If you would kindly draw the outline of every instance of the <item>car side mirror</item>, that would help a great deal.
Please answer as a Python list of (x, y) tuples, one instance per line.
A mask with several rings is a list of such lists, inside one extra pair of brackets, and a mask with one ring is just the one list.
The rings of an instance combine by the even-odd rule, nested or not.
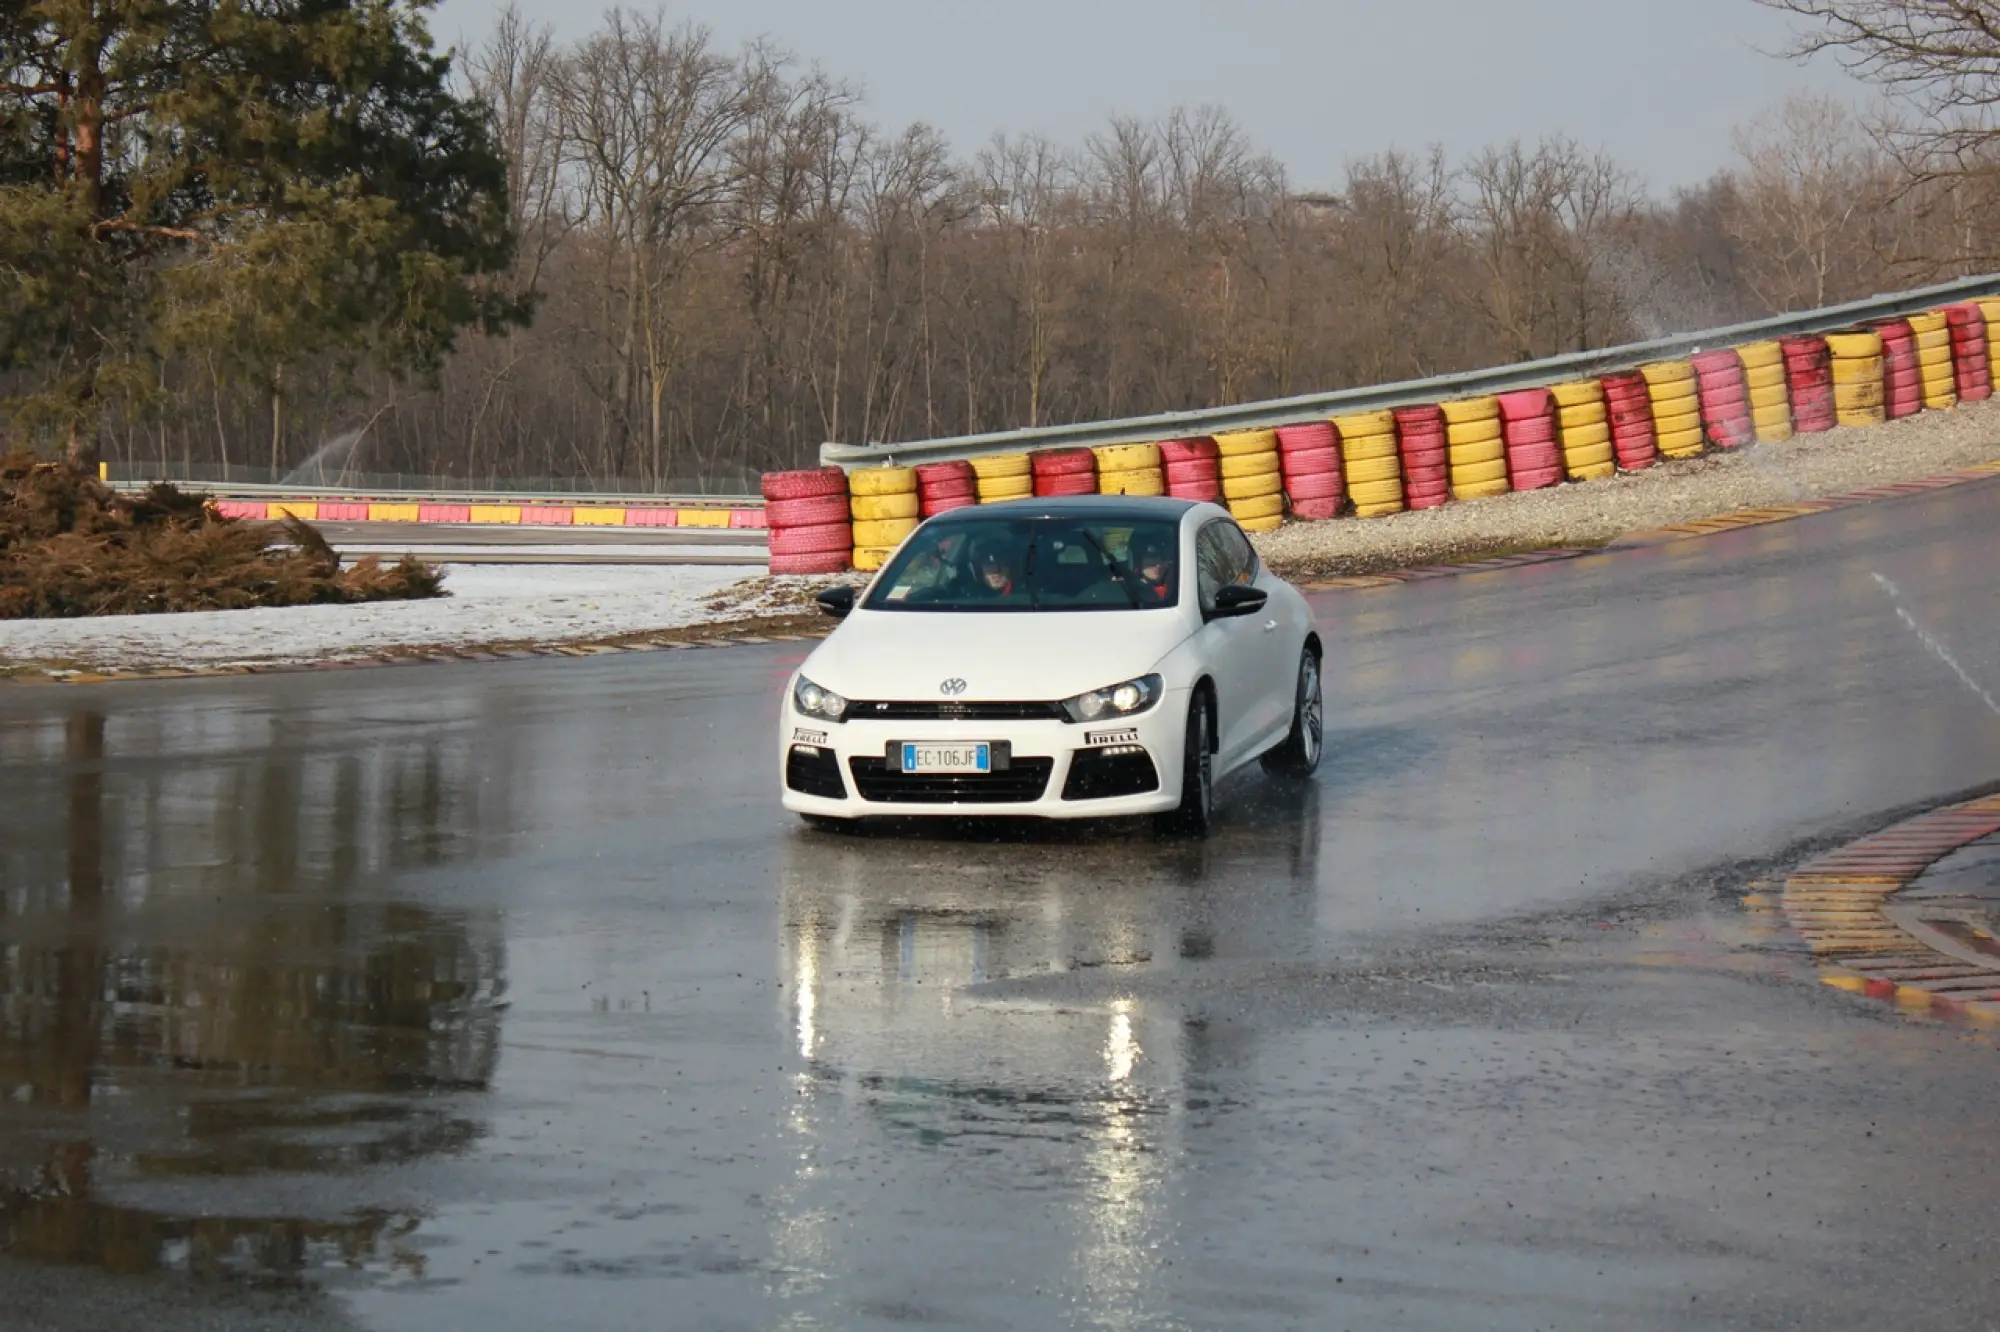
[(856, 598), (856, 589), (850, 585), (838, 585), (819, 592), (814, 599), (822, 613), (835, 618), (844, 618), (853, 610)]
[(1212, 618), (1225, 618), (1247, 616), (1260, 611), (1269, 599), (1266, 591), (1252, 586), (1232, 584), (1219, 588), (1215, 596), (1215, 608)]

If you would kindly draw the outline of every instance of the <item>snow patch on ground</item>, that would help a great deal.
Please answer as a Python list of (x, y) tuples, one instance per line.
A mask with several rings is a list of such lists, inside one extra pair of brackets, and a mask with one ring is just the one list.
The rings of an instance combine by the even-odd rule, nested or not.
[(696, 566), (601, 566), (447, 565), (446, 598), (422, 601), (47, 620), (0, 621), (0, 667), (39, 661), (110, 670), (366, 659), (396, 648), (589, 641), (802, 610), (829, 579), (746, 577), (740, 568)]

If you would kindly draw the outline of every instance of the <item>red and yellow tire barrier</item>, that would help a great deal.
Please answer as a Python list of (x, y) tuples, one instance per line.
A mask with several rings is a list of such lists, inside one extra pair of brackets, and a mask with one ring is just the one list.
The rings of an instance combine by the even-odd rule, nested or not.
[(1030, 454), (1034, 494), (1038, 497), (1070, 496), (1096, 494), (1098, 490), (1096, 457), (1090, 449), (1050, 449)]
[(1695, 372), (1705, 437), (1719, 447), (1726, 449), (1739, 448), (1752, 442), (1754, 435), (1741, 360), (1734, 349), (1725, 348), (1697, 354), (1689, 359)]
[(981, 504), (1031, 497), (1033, 493), (1032, 465), (1027, 453), (981, 455), (969, 460), (974, 472), (978, 498)]
[(976, 505), (978, 501), (976, 476), (970, 464), (962, 460), (957, 460), (916, 466), (916, 473), (921, 518), (927, 518), (961, 507)]
[(908, 467), (875, 467), (854, 470), (847, 479), (853, 534), (853, 567), (865, 571), (878, 569), (918, 524), (921, 506), (915, 470)]
[(1556, 431), (1564, 471), (1570, 479), (1581, 481), (1607, 478), (1615, 474), (1616, 464), (1608, 409), (1602, 384), (1593, 378), (1555, 384), (1549, 390), (1554, 402)]
[(1801, 433), (1820, 433), (1836, 425), (1831, 359), (1825, 338), (1815, 335), (1796, 335), (1780, 339), (1788, 392), (1791, 401), (1795, 430)]
[(1439, 405), (1446, 424), (1447, 451), (1452, 497), (1461, 500), (1494, 497), (1509, 492), (1503, 427), (1497, 398), (1489, 395), (1446, 401)]
[(1694, 366), (1688, 360), (1668, 360), (1642, 365), (1639, 370), (1647, 385), (1651, 406), (1656, 445), (1660, 454), (1671, 459), (1690, 458), (1701, 454), (1704, 438), (1699, 391)]
[(1173, 497), (1199, 502), (1220, 503), (1222, 498), (1218, 447), (1212, 437), (1203, 436), (1162, 442), (1158, 445), (1166, 494)]
[(1917, 357), (1923, 392), (1923, 405), (1932, 410), (1949, 410), (1957, 405), (1956, 375), (1953, 363), (1951, 339), (1947, 316), (1940, 310), (1932, 310), (1909, 316), (1907, 321), (1915, 338)]
[(1102, 446), (1093, 450), (1097, 471), (1097, 493), (1142, 496), (1160, 496), (1167, 492), (1159, 445), (1152, 443)]
[(1962, 402), (1983, 401), (1991, 397), (1992, 390), (1989, 337), (1983, 310), (1974, 302), (1961, 302), (1943, 308), (1950, 330), (1958, 399)]
[(1620, 470), (1635, 471), (1651, 467), (1659, 461), (1649, 388), (1643, 375), (1633, 371), (1605, 375), (1599, 381), (1605, 397), (1615, 461)]
[(1556, 433), (1555, 405), (1551, 391), (1545, 387), (1501, 393), (1497, 399), (1500, 408), (1510, 487), (1517, 492), (1557, 485), (1562, 479), (1564, 470)]
[(1739, 345), (1735, 350), (1741, 364), (1752, 427), (1756, 440), (1762, 443), (1780, 443), (1792, 439), (1794, 431), (1783, 350), (1775, 339)]
[(1984, 319), (1987, 350), (1990, 357), (2000, 346), (2000, 297), (1974, 299), (1965, 303), (1978, 309)]
[(1882, 340), (1884, 385), (1883, 404), (1886, 419), (1899, 419), (1916, 414), (1923, 409), (1923, 385), (1914, 332), (1905, 318), (1880, 321), (1870, 325)]
[(1405, 505), (1400, 456), (1394, 414), (1389, 409), (1338, 416), (1331, 424), (1340, 444), (1343, 474), (1347, 492), (1359, 517), (1384, 516), (1404, 511)]
[(1330, 421), (1280, 427), (1276, 430), (1285, 493), (1293, 516), (1303, 519), (1329, 519), (1337, 516), (1345, 501), (1344, 463), (1337, 432)]
[(774, 575), (803, 575), (843, 572), (851, 565), (853, 542), (848, 477), (837, 467), (766, 474), (760, 485), (765, 498), (770, 547), (770, 572)]
[(1282, 475), (1276, 430), (1246, 430), (1218, 434), (1214, 437), (1218, 448), (1220, 480), (1225, 504), (1244, 530), (1257, 532), (1274, 530), (1282, 524), (1284, 509)]
[(1450, 497), (1449, 452), (1446, 422), (1441, 408), (1435, 403), (1393, 410), (1403, 472), (1405, 503), (1410, 510), (1428, 509), (1443, 505)]
[(1825, 338), (1830, 354), (1836, 421), (1843, 426), (1870, 426), (1885, 422), (1883, 341), (1879, 333), (1869, 330), (1827, 334)]

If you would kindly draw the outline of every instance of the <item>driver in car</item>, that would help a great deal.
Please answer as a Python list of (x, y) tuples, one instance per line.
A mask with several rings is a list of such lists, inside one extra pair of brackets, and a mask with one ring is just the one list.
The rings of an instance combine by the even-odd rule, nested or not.
[(1156, 600), (1164, 601), (1169, 598), (1174, 574), (1174, 556), (1166, 541), (1157, 535), (1146, 532), (1134, 542), (1132, 553), (1132, 566)]
[(989, 541), (976, 546), (972, 553), (972, 567), (974, 576), (973, 593), (982, 598), (1000, 598), (1013, 594), (1016, 583), (1012, 563), (1006, 550), (997, 542)]

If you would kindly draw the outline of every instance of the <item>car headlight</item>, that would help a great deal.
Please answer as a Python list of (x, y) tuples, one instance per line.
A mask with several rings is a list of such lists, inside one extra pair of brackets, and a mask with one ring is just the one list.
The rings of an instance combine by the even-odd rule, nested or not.
[(1159, 675), (1153, 674), (1075, 696), (1063, 701), (1062, 706), (1071, 721), (1087, 723), (1107, 718), (1133, 715), (1144, 711), (1158, 701), (1162, 691), (1162, 681)]
[(795, 679), (793, 690), (793, 703), (796, 710), (802, 714), (831, 722), (842, 722), (848, 703), (843, 697), (814, 683), (801, 675)]

